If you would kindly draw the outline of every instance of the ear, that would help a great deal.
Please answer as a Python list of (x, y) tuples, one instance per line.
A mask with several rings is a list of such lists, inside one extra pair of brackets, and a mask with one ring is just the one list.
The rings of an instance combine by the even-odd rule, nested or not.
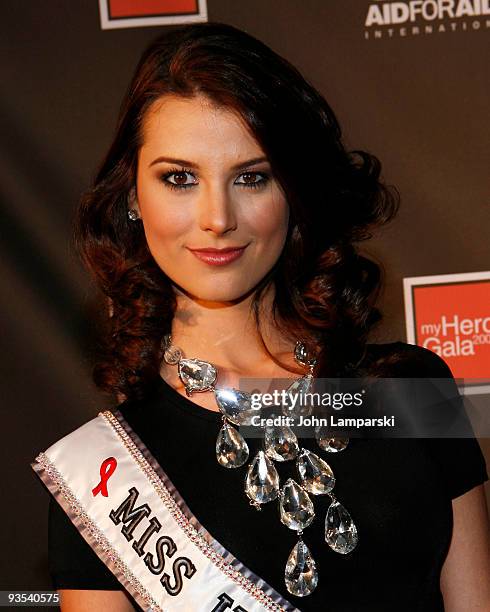
[(138, 216), (140, 216), (140, 212), (139, 205), (136, 193), (136, 188), (137, 187), (133, 186), (128, 194), (127, 200), (128, 204), (128, 210), (135, 210), (138, 214)]

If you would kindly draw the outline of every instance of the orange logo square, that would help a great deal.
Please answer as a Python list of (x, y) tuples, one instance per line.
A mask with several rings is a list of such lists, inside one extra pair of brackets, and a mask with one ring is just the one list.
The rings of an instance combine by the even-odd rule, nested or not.
[(408, 278), (404, 279), (405, 308), (407, 331), (407, 342), (427, 348), (441, 356), (447, 363), (455, 378), (473, 379), (467, 383), (474, 387), (490, 381), (490, 271), (477, 273), (455, 274)]
[(99, 0), (99, 7), (102, 29), (123, 28), (187, 23), (207, 21), (207, 7), (206, 0)]

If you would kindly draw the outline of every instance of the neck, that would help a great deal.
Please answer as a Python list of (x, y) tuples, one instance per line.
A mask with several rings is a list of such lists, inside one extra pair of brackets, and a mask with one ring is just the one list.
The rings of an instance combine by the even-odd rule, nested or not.
[(274, 296), (274, 288), (272, 284), (264, 293), (259, 307), (260, 317), (260, 334), (255, 321), (251, 307), (253, 295), (249, 295), (240, 300), (225, 303), (207, 302), (193, 298), (176, 289), (177, 305), (172, 324), (172, 344), (179, 346), (187, 358), (196, 358), (208, 361), (217, 366), (220, 372), (238, 376), (279, 376), (287, 370), (296, 374), (299, 370), (293, 356), (295, 342), (279, 330), (272, 318), (272, 304)]

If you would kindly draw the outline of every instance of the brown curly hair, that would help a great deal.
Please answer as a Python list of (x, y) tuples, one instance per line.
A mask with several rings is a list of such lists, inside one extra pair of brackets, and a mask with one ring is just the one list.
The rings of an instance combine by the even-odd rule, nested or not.
[(159, 376), (162, 336), (170, 331), (176, 302), (170, 279), (161, 271), (149, 251), (140, 221), (128, 221), (128, 196), (135, 184), (138, 151), (142, 143), (142, 128), (146, 112), (155, 101), (168, 93), (188, 98), (203, 94), (216, 105), (239, 113), (268, 158), (272, 171), (285, 193), (291, 211), (285, 248), (275, 265), (255, 290), (253, 308), (258, 326), (258, 304), (265, 288), (272, 282), (276, 288), (272, 314), (290, 338), (315, 338), (320, 347), (316, 375), (339, 376), (352, 372), (364, 357), (368, 333), (382, 316), (374, 304), (381, 285), (381, 266), (359, 253), (354, 244), (372, 237), (372, 230), (391, 220), (399, 209), (399, 191), (380, 180), (381, 164), (375, 156), (360, 150), (345, 151), (340, 126), (325, 98), (287, 61), (251, 35), (224, 23), (207, 22), (174, 28), (157, 38), (143, 53), (121, 107), (114, 140), (95, 177), (94, 185), (83, 195), (74, 222), (75, 246), (109, 304), (101, 337), (100, 358), (94, 369), (94, 382), (102, 390), (119, 398), (142, 399)]

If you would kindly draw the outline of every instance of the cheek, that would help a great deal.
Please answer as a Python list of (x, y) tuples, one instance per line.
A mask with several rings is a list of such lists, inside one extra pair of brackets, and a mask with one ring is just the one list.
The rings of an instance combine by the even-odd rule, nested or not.
[(283, 242), (287, 233), (289, 214), (288, 206), (285, 199), (276, 194), (271, 200), (264, 205), (259, 204), (248, 210), (247, 219), (249, 227), (253, 228), (254, 234), (268, 244), (270, 248), (275, 247)]
[(157, 210), (145, 210), (144, 219), (145, 232), (148, 238), (158, 239), (162, 245), (175, 246), (175, 241), (184, 236), (192, 226), (192, 220), (184, 210), (170, 207), (161, 206)]
[(178, 202), (172, 202), (168, 199), (164, 198), (161, 191), (156, 193), (155, 190), (142, 190), (138, 200), (144, 221), (144, 230), (151, 252), (157, 251), (170, 250), (177, 245), (179, 238), (183, 238), (191, 227), (193, 222), (190, 208)]

